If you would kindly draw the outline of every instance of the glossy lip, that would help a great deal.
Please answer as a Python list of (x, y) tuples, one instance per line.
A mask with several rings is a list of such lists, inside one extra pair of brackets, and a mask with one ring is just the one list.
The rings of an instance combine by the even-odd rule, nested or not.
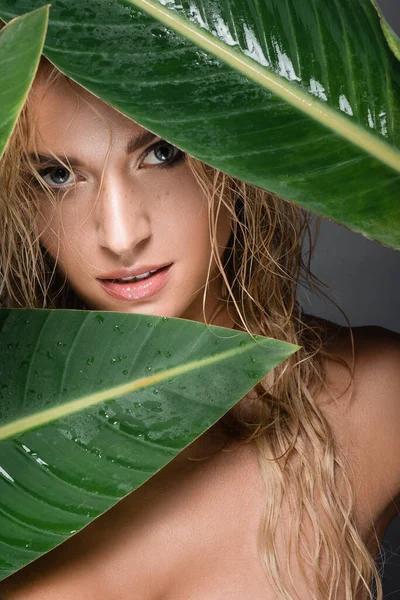
[[(159, 292), (163, 288), (167, 281), (171, 270), (172, 263), (162, 271), (156, 273), (147, 279), (134, 282), (117, 283), (109, 278), (105, 279), (97, 278), (99, 284), (106, 293), (117, 299), (125, 301), (139, 301), (146, 300)], [(147, 270), (140, 270), (144, 273), (150, 270), (154, 270), (154, 267), (150, 269), (146, 267)], [(120, 275), (117, 277), (128, 277), (131, 275)], [(137, 270), (137, 274), (142, 274)], [(164, 268), (159, 266), (159, 269)], [(121, 273), (122, 271), (117, 272)]]
[(140, 267), (132, 268), (128, 268), (117, 270), (103, 274), (97, 277), (97, 280), (126, 278), (141, 275), (150, 271), (158, 270), (164, 268), (173, 263), (167, 263), (162, 265), (145, 265)]

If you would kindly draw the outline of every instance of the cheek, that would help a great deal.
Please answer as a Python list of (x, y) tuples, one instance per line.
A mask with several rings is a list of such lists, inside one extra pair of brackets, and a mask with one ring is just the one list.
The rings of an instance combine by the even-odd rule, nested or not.
[(209, 238), (208, 210), (207, 199), (200, 189), (191, 173), (184, 173), (177, 177), (178, 185), (169, 183), (169, 189), (159, 196), (161, 211), (158, 216), (154, 210), (154, 216), (158, 226), (165, 237), (169, 238), (172, 244), (179, 244), (180, 242), (204, 245)]
[(61, 206), (57, 204), (53, 204), (49, 201), (44, 201), (41, 206), (36, 221), (36, 226), (41, 243), (61, 268), (64, 264), (72, 255), (71, 250), (72, 244), (75, 248), (79, 237), (75, 235), (73, 220), (68, 218), (63, 212)]
[(59, 233), (60, 225), (58, 211), (57, 207), (48, 200), (46, 199), (40, 202), (38, 214), (36, 215), (35, 224), (41, 243), (54, 259), (57, 256), (60, 244)]
[(186, 252), (193, 257), (197, 255), (199, 260), (208, 262), (210, 255), (212, 242), (212, 238), (215, 238), (214, 244), (218, 247), (218, 251), (221, 257), (226, 247), (231, 233), (231, 217), (229, 211), (225, 206), (221, 205), (215, 227), (212, 223), (210, 228), (208, 201), (207, 196), (203, 193), (193, 175), (189, 172), (179, 179), (180, 186), (166, 192), (162, 199), (164, 217), (161, 220), (164, 239), (175, 247), (179, 246), (184, 247)]

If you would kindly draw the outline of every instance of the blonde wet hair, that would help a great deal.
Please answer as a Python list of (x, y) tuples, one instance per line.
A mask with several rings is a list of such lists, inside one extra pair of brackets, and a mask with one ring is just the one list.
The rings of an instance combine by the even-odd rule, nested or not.
[[(186, 162), (208, 200), (212, 256), (221, 279), (221, 307), (226, 306), (237, 328), (299, 345), (302, 349), (258, 384), (250, 395), (252, 411), (241, 411), (240, 404), (223, 420), (227, 429), (245, 443), (253, 442), (256, 446), (266, 489), (266, 507), (262, 525), (260, 558), (267, 576), (279, 600), (297, 600), (295, 582), (290, 582), (290, 561), (282, 563), (276, 541), (280, 523), (283, 499), (288, 503), (291, 523), (289, 539), (283, 552), (288, 558), (294, 551), (303, 574), (307, 578), (306, 568), (312, 565), (313, 578), (309, 586), (309, 600), (336, 600), (340, 592), (345, 600), (372, 599), (374, 585), (377, 600), (382, 600), (382, 588), (376, 565), (356, 526), (354, 507), (354, 495), (344, 456), (334, 440), (329, 424), (314, 400), (324, 385), (324, 359), (335, 359), (325, 354), (319, 322), (305, 319), (298, 304), (297, 293), (300, 282), (311, 287), (319, 286), (310, 271), (311, 250), (306, 261), (302, 248), (307, 243), (312, 247), (309, 217), (306, 212), (268, 192), (243, 182), (206, 165), (186, 154)], [(32, 174), (55, 206), (56, 200), (51, 190), (39, 176), (28, 150), (34, 148), (35, 137), (34, 102), (29, 98), (0, 163), (0, 296), (3, 306), (67, 308), (86, 308), (57, 270), (57, 264), (42, 247), (36, 224), (40, 208), (40, 197), (32, 183)], [(223, 206), (229, 212), (232, 222), (231, 239), (222, 255), (217, 243), (217, 218)], [(48, 63), (42, 60), (41, 73), (48, 87), (64, 76)], [(204, 316), (207, 302), (207, 281), (203, 297)]]

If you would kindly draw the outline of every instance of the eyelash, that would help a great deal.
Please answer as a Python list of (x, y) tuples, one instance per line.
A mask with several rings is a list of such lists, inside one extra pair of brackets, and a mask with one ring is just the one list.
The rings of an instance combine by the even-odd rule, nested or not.
[[(163, 145), (171, 146), (172, 148), (176, 148), (177, 151), (174, 157), (168, 161), (159, 164), (151, 165), (150, 166), (155, 168), (168, 169), (173, 168), (176, 164), (181, 162), (185, 158), (185, 153), (172, 144), (164, 140), (160, 140), (147, 149), (141, 158), (140, 164), (152, 151), (155, 151), (159, 147)], [(58, 168), (63, 168), (68, 169), (58, 162), (53, 163), (37, 171), (39, 175), (42, 179), (52, 171)], [(54, 185), (53, 189), (59, 190), (63, 189), (67, 189), (73, 185), (74, 184), (60, 185), (58, 186)], [(33, 177), (33, 184), (40, 187), (40, 184), (37, 178)]]
[(172, 159), (167, 162), (156, 165), (151, 165), (158, 168), (168, 169), (173, 167), (177, 163), (181, 162), (186, 154), (171, 143), (161, 140), (156, 143), (146, 150), (141, 160), (141, 162), (153, 151), (157, 148), (163, 145), (171, 146), (173, 148), (177, 150), (176, 154)]

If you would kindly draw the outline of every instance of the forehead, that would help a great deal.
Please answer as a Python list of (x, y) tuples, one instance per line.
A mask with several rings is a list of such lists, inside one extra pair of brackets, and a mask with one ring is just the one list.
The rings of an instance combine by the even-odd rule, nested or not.
[(55, 139), (64, 140), (72, 137), (77, 142), (88, 136), (95, 144), (97, 138), (102, 139), (105, 135), (125, 139), (129, 139), (146, 131), (145, 129), (54, 69), (47, 66), (40, 69), (33, 86), (31, 94), (33, 111), (38, 142), (54, 144)]

